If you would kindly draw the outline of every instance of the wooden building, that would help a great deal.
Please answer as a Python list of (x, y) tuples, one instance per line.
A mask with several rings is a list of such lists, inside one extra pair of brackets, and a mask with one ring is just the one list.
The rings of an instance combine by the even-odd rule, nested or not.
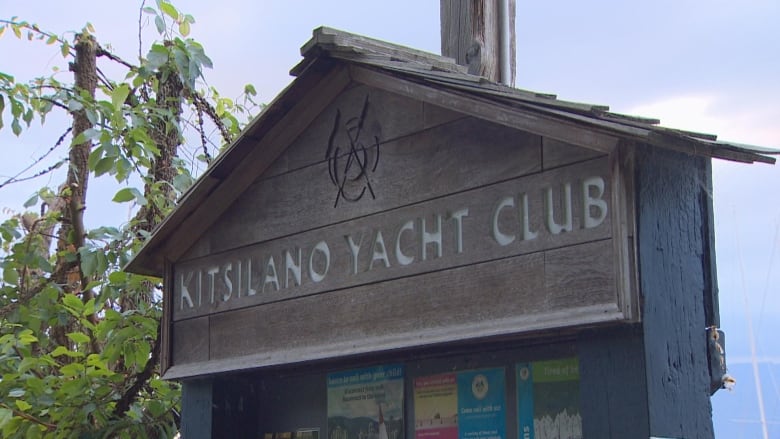
[(662, 128), (656, 120), (613, 114), (606, 107), (561, 101), (552, 96), (505, 87), (470, 74), (450, 59), (321, 27), (302, 49), (303, 61), (291, 71), (296, 78), (202, 176), (129, 265), (128, 271), (164, 277), (163, 376), (183, 381), (183, 437), (258, 437), (278, 439), (524, 438), (543, 437), (544, 428), (557, 428), (585, 438), (712, 438), (710, 393), (719, 387), (723, 371), (708, 327), (718, 327), (718, 303), (713, 238), (710, 159), (773, 163), (766, 151), (716, 141), (714, 136)]

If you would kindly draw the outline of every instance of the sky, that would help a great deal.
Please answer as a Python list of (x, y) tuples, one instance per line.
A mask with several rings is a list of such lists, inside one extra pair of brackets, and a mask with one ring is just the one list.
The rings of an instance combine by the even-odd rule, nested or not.
[[(665, 126), (716, 134), (723, 140), (780, 148), (780, 2), (776, 0), (657, 0), (653, 2), (549, 0), (517, 0), (517, 87), (558, 95), (559, 99), (609, 105), (612, 111), (659, 118)], [(177, 1), (176, 6), (195, 17), (192, 36), (203, 44), (215, 67), (205, 75), (208, 82), (227, 96), (238, 96), (247, 82), (255, 84), (261, 101), (269, 102), (292, 80), (287, 71), (300, 60), (299, 49), (311, 36), (312, 29), (324, 25), (432, 52), (440, 52), (438, 0), (273, 1), (243, 0), (197, 1)], [(779, 167), (762, 164), (748, 165), (715, 160), (713, 164), (716, 247), (720, 293), (721, 326), (727, 333), (727, 356), (730, 364), (748, 365), (752, 361), (747, 322), (753, 322), (756, 357), (764, 364), (780, 364), (780, 342), (774, 334), (780, 333), (780, 253)], [(90, 20), (101, 42), (109, 42), (116, 53), (131, 60), (138, 53), (138, 1), (93, 1), (0, 0), (0, 18), (16, 15), (57, 33), (79, 29)], [(716, 432), (723, 434), (735, 424), (761, 437), (753, 377), (737, 378), (737, 388), (732, 392), (719, 391), (713, 398)], [(15, 40), (7, 33), (0, 42), (0, 70), (22, 78), (48, 73), (53, 65), (64, 66), (56, 48)], [(50, 145), (60, 134), (44, 130), (19, 139), (0, 131), (0, 177), (16, 173)], [(0, 216), (16, 210), (46, 179), (0, 189)], [(764, 401), (780, 401), (775, 367), (763, 369)], [(780, 413), (767, 413), (770, 429), (780, 436)], [(152, 25), (143, 21), (146, 44), (153, 38)], [(88, 219), (105, 213), (87, 211)], [(100, 190), (113, 190), (110, 185), (98, 185)]]

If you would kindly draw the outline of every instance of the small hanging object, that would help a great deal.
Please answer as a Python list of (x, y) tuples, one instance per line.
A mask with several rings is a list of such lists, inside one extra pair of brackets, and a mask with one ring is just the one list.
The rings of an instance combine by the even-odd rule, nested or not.
[(736, 379), (732, 377), (732, 376), (728, 374), (724, 374), (722, 378), (722, 388), (724, 388), (729, 391), (732, 391), (734, 387), (736, 384)]
[(707, 347), (710, 379), (711, 395), (720, 389), (733, 390), (736, 383), (736, 379), (727, 373), (726, 357), (725, 352), (725, 333), (714, 326), (711, 326), (706, 329), (707, 339)]

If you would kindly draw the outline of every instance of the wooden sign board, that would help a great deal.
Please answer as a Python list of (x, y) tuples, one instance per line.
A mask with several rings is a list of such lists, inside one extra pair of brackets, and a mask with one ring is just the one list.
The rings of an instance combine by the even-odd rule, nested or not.
[(339, 96), (171, 268), (167, 313), (172, 325), (172, 365), (169, 376), (185, 376), (461, 340), (635, 319), (632, 258), (633, 217), (627, 197), (630, 181), (617, 151), (605, 154), (462, 115), (370, 87), (356, 85)]

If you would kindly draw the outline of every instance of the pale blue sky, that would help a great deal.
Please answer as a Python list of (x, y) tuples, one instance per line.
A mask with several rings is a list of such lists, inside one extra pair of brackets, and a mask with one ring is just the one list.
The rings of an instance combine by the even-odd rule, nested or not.
[[(610, 105), (613, 111), (659, 117), (664, 125), (718, 134), (722, 139), (780, 148), (780, 2), (776, 0), (658, 0), (644, 3), (621, 0), (564, 1), (560, 0), (530, 1), (518, 0), (517, 33), (517, 87), (556, 94), (562, 99)], [(299, 47), (310, 38), (312, 28), (325, 25), (433, 52), (439, 52), (439, 1), (275, 1), (223, 0), (219, 1), (179, 1), (176, 6), (196, 17), (192, 36), (203, 43), (216, 68), (206, 78), (227, 96), (237, 96), (247, 82), (256, 84), (261, 101), (268, 102), (290, 81), (287, 71), (299, 61)], [(749, 361), (744, 299), (748, 297), (757, 335), (758, 356), (780, 363), (780, 342), (771, 335), (780, 331), (780, 300), (778, 283), (780, 210), (780, 167), (714, 162), (717, 252), (723, 329), (729, 334), (727, 352), (731, 361)], [(88, 19), (95, 26), (100, 42), (110, 42), (116, 52), (131, 60), (137, 53), (138, 1), (36, 1), (0, 0), (0, 18), (16, 15), (56, 32), (80, 29)], [(56, 49), (33, 43), (18, 43), (8, 32), (0, 42), (0, 70), (22, 78), (47, 72), (52, 65), (64, 66)], [(6, 159), (0, 162), (0, 177), (23, 167), (56, 139), (60, 132), (45, 131), (19, 140), (0, 132), (0, 149)], [(0, 206), (16, 209), (42, 182), (0, 189)], [(754, 389), (736, 384), (740, 397), (752, 397)], [(720, 398), (738, 397), (720, 392), (713, 400), (717, 412)], [(780, 398), (775, 386), (775, 393), (763, 398)], [(151, 39), (154, 32), (146, 32), (145, 42)]]

